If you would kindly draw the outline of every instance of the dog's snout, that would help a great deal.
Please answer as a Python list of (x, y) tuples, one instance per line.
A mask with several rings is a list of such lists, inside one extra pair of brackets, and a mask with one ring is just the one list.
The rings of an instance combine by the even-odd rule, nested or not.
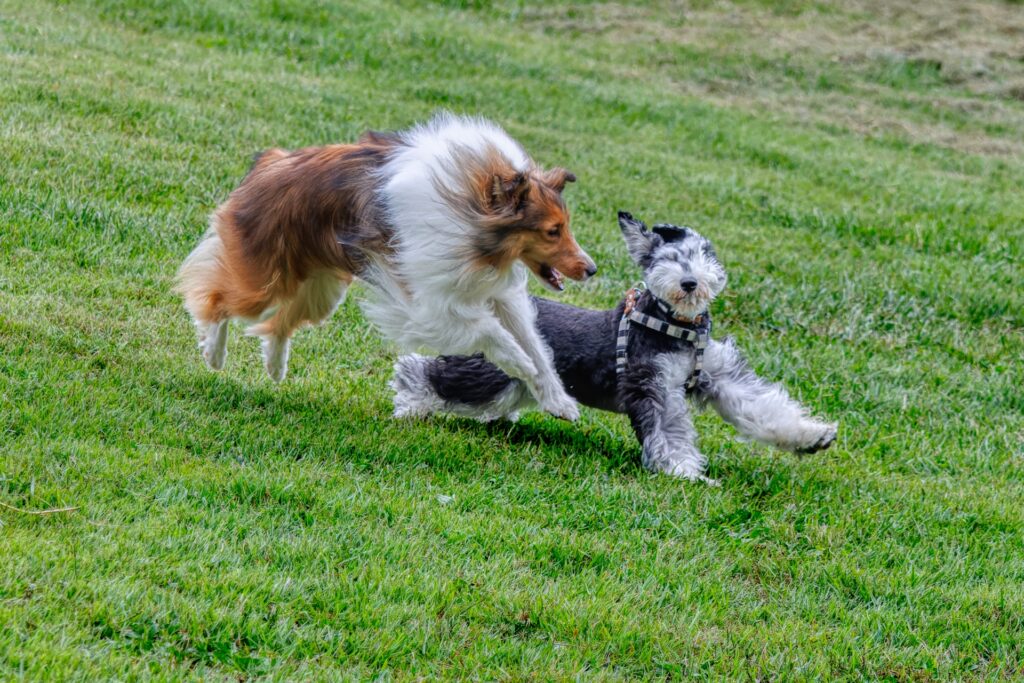
[(682, 290), (688, 293), (692, 292), (696, 289), (698, 284), (696, 279), (692, 278), (683, 278), (680, 282), (680, 286)]
[(578, 251), (577, 260), (575, 270), (577, 274), (571, 277), (578, 280), (585, 280), (594, 275), (597, 271), (597, 267), (595, 261), (585, 252), (577, 247)]

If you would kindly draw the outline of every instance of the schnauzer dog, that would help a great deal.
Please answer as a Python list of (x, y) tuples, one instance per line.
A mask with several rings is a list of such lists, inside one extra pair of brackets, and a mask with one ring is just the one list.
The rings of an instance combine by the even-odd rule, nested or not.
[[(744, 437), (798, 453), (812, 453), (829, 447), (836, 439), (837, 425), (811, 418), (782, 386), (757, 377), (729, 337), (720, 342), (710, 339), (711, 321), (707, 308), (726, 284), (726, 275), (710, 242), (691, 228), (662, 224), (651, 227), (621, 211), (618, 220), (631, 257), (643, 270), (646, 290), (632, 290), (616, 308), (598, 312), (534, 297), (538, 329), (553, 353), (555, 366), (568, 392), (584, 405), (628, 415), (642, 448), (642, 463), (647, 469), (711, 483), (704, 475), (706, 459), (699, 449), (687, 397), (699, 407), (709, 404)], [(479, 355), (427, 357), (413, 354), (398, 359), (392, 384), (396, 416), (423, 416), (440, 411), (488, 421), (500, 418), (517, 419), (519, 411), (535, 404), (524, 383), (507, 375)]]

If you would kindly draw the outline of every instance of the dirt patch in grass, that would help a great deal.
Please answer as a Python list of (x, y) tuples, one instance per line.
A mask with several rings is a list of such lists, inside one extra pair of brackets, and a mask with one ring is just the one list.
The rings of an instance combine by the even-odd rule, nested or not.
[[(708, 83), (677, 81), (675, 86), (685, 92), (719, 104), (772, 114), (813, 124), (837, 126), (867, 137), (897, 137), (911, 144), (932, 144), (974, 154), (1003, 156), (1024, 153), (1024, 145), (1017, 139), (984, 133), (986, 125), (1003, 123), (1019, 127), (1011, 112), (997, 103), (986, 103), (972, 123), (958, 127), (938, 121), (927, 121), (909, 115), (899, 108), (885, 106), (867, 96), (780, 91), (770, 88), (737, 88), (734, 84), (723, 81)], [(934, 97), (926, 105), (936, 112), (961, 106), (955, 98)]]
[[(722, 2), (703, 3), (671, 2), (639, 7), (610, 3), (579, 5), (548, 5), (528, 9), (525, 13), (526, 21), (551, 30), (599, 34), (629, 42), (642, 39), (770, 57), (797, 56), (855, 63), (887, 59), (908, 64), (911, 70), (937, 70), (948, 82), (989, 81), (998, 76), (1024, 76), (1024, 7), (1001, 2), (958, 2), (954, 0), (934, 0), (924, 3), (911, 0), (864, 0), (838, 3), (819, 3), (794, 15)], [(665, 22), (666, 12), (676, 20)]]
[[(777, 113), (803, 121), (840, 126), (865, 135), (895, 135), (912, 142), (930, 143), (978, 154), (1014, 154), (1024, 150), (1024, 7), (1000, 2), (912, 1), (863, 0), (841, 3), (814, 3), (787, 13), (726, 2), (669, 2), (637, 8), (616, 3), (544, 6), (525, 11), (526, 23), (548, 32), (598, 36), (614, 45), (637, 46), (647, 60), (624, 62), (620, 73), (630, 77), (650, 76), (652, 67), (681, 91), (730, 106)], [(714, 63), (731, 62), (732, 69), (707, 67), (689, 55), (710, 54)], [(652, 56), (651, 48), (665, 47), (665, 57)]]

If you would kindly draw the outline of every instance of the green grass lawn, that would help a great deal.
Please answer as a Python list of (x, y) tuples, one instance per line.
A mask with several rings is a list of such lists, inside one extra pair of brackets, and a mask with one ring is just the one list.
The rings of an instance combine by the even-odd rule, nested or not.
[[(1020, 679), (1024, 666), (1024, 8), (1020, 3), (736, 1), (626, 5), (457, 1), (435, 3), (196, 0), (0, 1), (0, 503), (0, 680), (416, 678), (550, 679)], [(646, 473), (626, 420), (588, 410), (576, 425), (533, 414), (516, 424), (481, 425), (463, 420), (393, 421), (387, 382), (395, 353), (363, 321), (354, 295), (326, 325), (297, 335), (288, 380), (275, 387), (261, 370), (257, 341), (233, 331), (226, 371), (212, 374), (201, 362), (187, 315), (170, 289), (175, 270), (258, 149), (353, 140), (363, 129), (403, 128), (441, 108), (486, 115), (503, 124), (543, 165), (567, 165), (580, 179), (567, 191), (577, 237), (602, 267), (594, 281), (570, 285), (564, 300), (609, 307), (637, 277), (619, 237), (614, 211), (693, 225), (713, 239), (732, 279), (714, 311), (717, 333), (734, 335), (762, 375), (781, 380), (818, 414), (841, 423), (834, 448), (805, 460), (742, 442), (712, 414), (697, 419), (716, 489)], [(57, 507), (78, 509), (39, 517), (23, 512)]]

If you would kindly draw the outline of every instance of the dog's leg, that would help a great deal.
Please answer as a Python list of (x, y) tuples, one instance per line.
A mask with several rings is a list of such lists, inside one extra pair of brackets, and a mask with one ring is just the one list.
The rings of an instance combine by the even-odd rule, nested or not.
[(203, 357), (209, 367), (214, 370), (221, 370), (225, 364), (226, 356), (226, 347), (229, 322), (227, 319), (202, 325), (197, 324), (200, 339), (198, 344)]
[(698, 398), (711, 404), (725, 421), (734, 426), (741, 435), (786, 450), (803, 453), (815, 452), (829, 447), (836, 439), (837, 425), (808, 417), (806, 411), (799, 403), (792, 399), (781, 385), (763, 380), (751, 369), (731, 340), (727, 339), (723, 343), (711, 342), (704, 356), (704, 370), (706, 379)]
[(270, 317), (248, 329), (247, 334), (263, 337), (262, 346), (265, 367), (269, 376), (278, 383), (286, 376), (291, 336), (303, 324), (318, 324), (328, 317), (343, 300), (351, 279), (328, 271), (314, 274), (302, 284), (294, 297), (280, 304)]
[(642, 445), (642, 464), (647, 469), (713, 485), (719, 482), (704, 476), (706, 459), (697, 446), (697, 436), (682, 388), (667, 389), (653, 378), (639, 386), (627, 387), (626, 392), (627, 411), (638, 439)]
[(512, 379), (480, 355), (428, 357), (417, 354), (409, 354), (399, 358), (394, 365), (394, 374), (389, 386), (394, 390), (394, 417), (421, 417), (440, 412), (445, 412), (486, 422), (504, 418), (516, 420), (520, 410), (531, 407), (534, 403), (522, 381)]
[[(496, 310), (498, 306), (494, 301), (466, 300), (457, 294), (421, 296), (406, 299), (407, 295), (384, 268), (376, 268), (364, 274), (371, 296), (363, 303), (366, 316), (384, 331), (385, 335), (406, 349), (426, 349), (451, 355), (471, 355), (481, 353), (492, 363), (513, 378), (532, 382), (538, 373), (537, 365), (499, 318)], [(533, 313), (532, 307), (528, 307), (526, 313)]]
[(223, 307), (225, 284), (231, 281), (225, 275), (224, 246), (217, 232), (211, 228), (193, 251), (189, 254), (179, 271), (175, 289), (184, 296), (186, 307), (194, 321), (198, 337), (198, 347), (207, 365), (214, 370), (222, 369), (226, 359), (227, 334), (231, 312)]
[(287, 372), (288, 359), (290, 354), (290, 342), (291, 332), (263, 335), (261, 346), (265, 369), (269, 377), (276, 383), (282, 382)]
[[(521, 380), (533, 391), (537, 384), (538, 369), (534, 360), (524, 349), (498, 316), (497, 309), (505, 311), (506, 307), (497, 304), (465, 303), (450, 301), (447, 306), (431, 308), (432, 315), (413, 321), (399, 321), (385, 305), (376, 305), (369, 317), (379, 323), (382, 319), (393, 332), (392, 338), (401, 339), (402, 345), (408, 348), (425, 347), (441, 350), (450, 355), (470, 355), (482, 353), (485, 358), (514, 379)], [(559, 414), (568, 417), (575, 417), (575, 405), (571, 404), (574, 411), (564, 410)], [(532, 306), (527, 302), (526, 315), (533, 314)], [(509, 320), (518, 321), (520, 316), (513, 314)], [(550, 367), (550, 358), (543, 358)], [(525, 327), (516, 323), (517, 330)]]
[(431, 319), (422, 321), (415, 337), (410, 338), (416, 343), (444, 349), (446, 353), (454, 355), (470, 355), (481, 353), (491, 362), (507, 374), (515, 378), (524, 379), (535, 376), (537, 372), (536, 366), (495, 314), (491, 307), (478, 304), (466, 305), (453, 305), (446, 308), (445, 315), (435, 315)]
[(480, 317), (472, 321), (466, 320), (467, 328), (473, 331), (473, 335), (467, 335), (467, 343), (465, 349), (459, 349), (460, 352), (464, 351), (471, 352), (478, 350), (489, 360), (510, 376), (528, 381), (537, 374), (536, 365), (520, 346), (508, 330), (489, 312), (482, 312)]
[(525, 293), (495, 300), (495, 310), (502, 323), (525, 353), (529, 356), (536, 368), (536, 373), (523, 379), (543, 410), (555, 416), (574, 421), (579, 418), (579, 411), (576, 401), (566, 392), (560, 379), (555, 370), (550, 349), (537, 332), (535, 324), (536, 312), (527, 295)]

